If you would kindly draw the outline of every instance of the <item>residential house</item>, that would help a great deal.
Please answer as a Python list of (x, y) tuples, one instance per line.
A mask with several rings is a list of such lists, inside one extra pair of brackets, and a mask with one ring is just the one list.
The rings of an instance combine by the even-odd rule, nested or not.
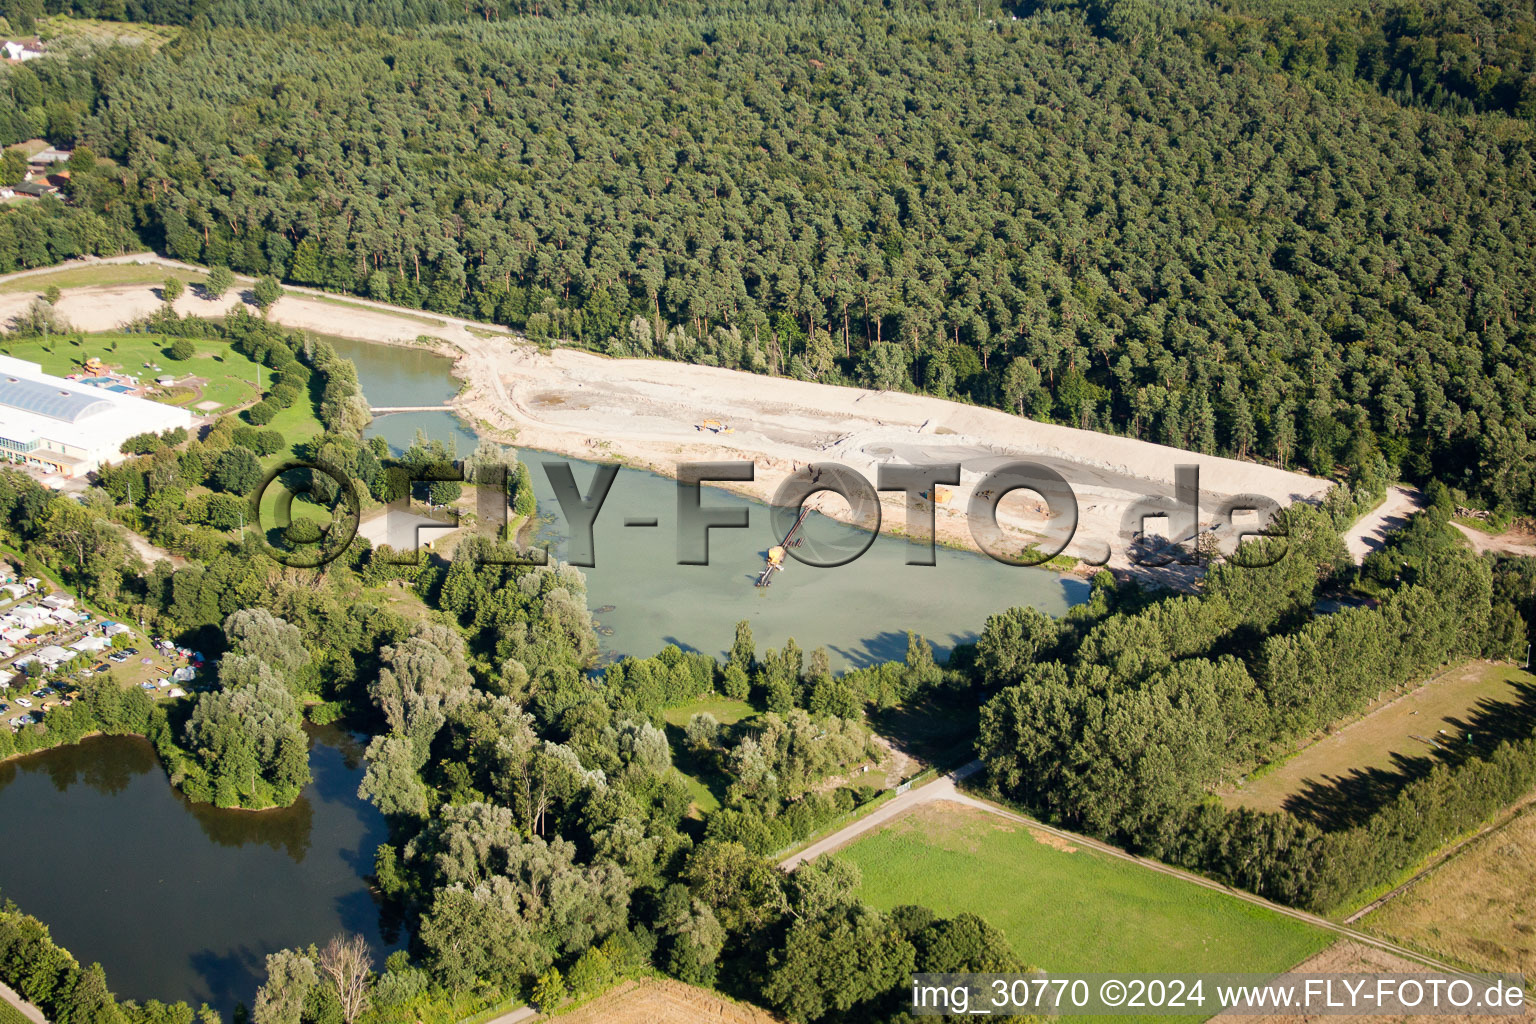
[(44, 44), (36, 37), (28, 39), (6, 40), (0, 46), (4, 53), (5, 59), (12, 62), (21, 62), (38, 58), (44, 55)]
[(48, 621), (50, 617), (48, 613), (33, 604), (15, 606), (7, 611), (4, 616), (0, 618), (0, 624), (8, 625), (13, 628), (34, 629)]
[(69, 650), (59, 646), (51, 644), (39, 649), (36, 653), (36, 658), (51, 669), (75, 657), (78, 652)]
[(76, 603), (76, 599), (67, 593), (57, 592), (42, 598), (39, 603), (47, 608), (56, 610), (73, 608)]
[(67, 162), (72, 157), (72, 151), (59, 149), (51, 146), (28, 158), (28, 165), (43, 167), (59, 163)]
[(57, 195), (59, 190), (56, 186), (46, 181), (26, 181), (13, 186), (14, 195), (36, 198), (51, 195)]

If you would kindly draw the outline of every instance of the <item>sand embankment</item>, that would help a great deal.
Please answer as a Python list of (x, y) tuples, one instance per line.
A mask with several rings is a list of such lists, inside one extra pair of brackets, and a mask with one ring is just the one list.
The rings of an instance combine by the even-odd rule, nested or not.
[[(1124, 520), (1131, 504), (1145, 498), (1171, 499), (1176, 465), (1199, 466), (1203, 523), (1230, 495), (1261, 495), (1283, 504), (1322, 495), (1330, 482), (1258, 464), (1208, 456), (1127, 438), (1032, 421), (1008, 413), (923, 396), (828, 385), (658, 360), (611, 359), (567, 348), (545, 354), (499, 327), (354, 299), (336, 300), (307, 289), (290, 289), (269, 314), (282, 325), (379, 343), (433, 346), (456, 360), (455, 374), (467, 384), (453, 403), (458, 412), (483, 431), (520, 445), (593, 459), (618, 460), (674, 476), (678, 463), (743, 459), (755, 463), (755, 480), (731, 488), (766, 501), (789, 474), (811, 462), (838, 462), (874, 479), (880, 463), (961, 463), (963, 479), (936, 513), (937, 533), (942, 542), (975, 549), (964, 510), (985, 473), (1015, 459), (1038, 461), (1060, 472), (1076, 493), (1081, 521), (1067, 553), (1122, 568), (1132, 564)], [(59, 311), (80, 330), (105, 331), (153, 311), (161, 303), (152, 284), (68, 287)], [(1041, 504), (1021, 490), (1003, 501), (998, 513), (1006, 536), (1022, 545), (1044, 524)], [(208, 300), (190, 291), (175, 302), (177, 312), (221, 316), (244, 299), (233, 290), (222, 300)], [(48, 284), (46, 275), (35, 276), (37, 290), (0, 294), (0, 324), (17, 314)], [(882, 529), (904, 530), (907, 516), (902, 494), (883, 494)], [(847, 509), (840, 498), (821, 495), (823, 510), (836, 515)], [(141, 262), (185, 266), (137, 255), (106, 262)], [(705, 419), (731, 427), (729, 434), (699, 429)]]

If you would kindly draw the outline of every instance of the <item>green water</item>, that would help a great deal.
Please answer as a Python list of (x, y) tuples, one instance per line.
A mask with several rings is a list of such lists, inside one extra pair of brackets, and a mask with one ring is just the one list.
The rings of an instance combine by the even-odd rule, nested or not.
[(312, 781), (292, 807), (264, 812), (229, 811), (189, 803), (171, 788), (151, 744), (138, 737), (99, 737), (0, 765), (0, 891), (49, 926), (54, 939), (84, 963), (100, 961), (118, 998), (206, 1001), (230, 1018), (236, 1001), (250, 1004), (265, 973), (264, 956), (284, 947), (321, 943), (341, 931), (363, 934), (381, 960), (399, 939), (383, 929), (379, 909), (363, 880), (387, 831), (382, 815), (355, 797), (362, 772), (362, 746), (335, 728), (311, 728)]
[[(902, 538), (880, 535), (863, 555), (848, 565), (825, 569), (790, 561), (768, 589), (753, 586), (768, 547), (777, 542), (767, 506), (706, 487), (704, 505), (749, 508), (749, 528), (711, 531), (709, 566), (678, 566), (677, 483), (656, 474), (624, 468), (615, 481), (594, 527), (595, 565), (586, 569), (589, 606), (596, 611), (605, 652), (611, 656), (652, 654), (668, 643), (718, 654), (730, 647), (736, 621), (750, 620), (759, 647), (780, 646), (791, 636), (805, 649), (826, 646), (835, 669), (903, 657), (908, 629), (928, 637), (941, 653), (974, 637), (989, 613), (1027, 603), (1055, 616), (1087, 597), (1087, 585), (1047, 571), (1005, 565), (971, 552), (939, 549), (934, 567), (906, 565), (910, 544)], [(357, 342), (337, 342), (338, 352), (356, 362), (363, 391), (374, 406), (423, 405), (448, 400), (457, 390), (448, 359), (425, 352)], [(399, 450), (419, 433), (455, 444), (460, 455), (473, 451), (475, 436), (446, 410), (441, 413), (397, 413), (380, 416), (369, 429)], [(530, 464), (542, 518), (539, 540), (565, 559), (565, 522), (543, 468), (544, 463), (570, 463), (578, 488), (586, 493), (593, 464), (533, 450), (520, 450), (519, 456)], [(802, 551), (828, 554), (858, 550), (868, 534), (814, 515)], [(655, 528), (625, 527), (625, 518), (657, 518)]]

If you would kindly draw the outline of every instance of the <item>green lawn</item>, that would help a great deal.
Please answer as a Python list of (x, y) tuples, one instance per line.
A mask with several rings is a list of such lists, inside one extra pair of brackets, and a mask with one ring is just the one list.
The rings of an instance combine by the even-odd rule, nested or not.
[[(173, 360), (168, 353), (171, 340), (158, 335), (113, 333), (86, 334), (77, 346), (71, 336), (56, 337), (45, 344), (41, 339), (6, 342), (3, 347), (8, 354), (39, 363), (45, 372), (61, 376), (82, 372), (87, 357), (98, 357), (111, 370), (149, 379), (163, 375), (182, 379), (190, 376), (207, 382), (197, 386), (198, 395), (180, 389), (172, 402), (199, 416), (217, 413), (256, 400), (257, 365), (221, 340), (195, 339), (196, 353), (186, 361)], [(270, 384), (268, 371), (262, 370), (262, 386)], [(203, 408), (206, 402), (218, 402), (217, 408)]]
[(685, 779), (694, 805), (693, 815), (697, 817), (718, 809), (729, 785), (729, 780), (714, 771), (688, 750), (684, 736), (684, 727), (694, 714), (711, 713), (722, 725), (731, 725), (757, 715), (758, 711), (746, 702), (715, 695), (710, 695), (664, 711), (667, 735), (674, 752), (674, 764)]
[(83, 287), (134, 284), (159, 284), (172, 276), (188, 283), (199, 283), (206, 278), (206, 274), (155, 265), (128, 264), (101, 264), (63, 268), (57, 271), (0, 282), (0, 293), (41, 293), (51, 284), (63, 289)]
[(310, 393), (307, 400), (298, 400), (290, 407), (279, 412), (264, 428), (280, 431), (289, 447), (262, 459), (263, 468), (269, 469), (279, 462), (293, 457), (292, 445), (320, 435), (325, 431), (316, 411), (322, 389), (319, 377), (315, 375), (311, 379)]
[(1041, 835), (1038, 839), (1024, 826), (952, 803), (922, 806), (840, 851), (837, 855), (863, 870), (862, 896), (884, 911), (901, 904), (925, 904), (944, 916), (972, 911), (1004, 931), (1020, 956), (1031, 965), (1050, 972), (1165, 973), (1284, 971), (1332, 943), (1331, 934), (1244, 901)]
[(669, 709), (664, 712), (664, 717), (668, 725), (685, 726), (693, 714), (704, 713), (712, 714), (721, 724), (729, 725), (757, 715), (758, 711), (746, 702), (712, 694)]

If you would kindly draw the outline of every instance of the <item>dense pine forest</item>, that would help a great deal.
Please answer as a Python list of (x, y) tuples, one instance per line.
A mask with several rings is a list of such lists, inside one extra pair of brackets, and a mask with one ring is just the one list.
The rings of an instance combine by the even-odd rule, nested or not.
[[(1533, 186), (1529, 6), (1447, 2), (1312, 16), (1305, 4), (1044, 4), (1011, 11), (986, 3), (779, 5), (752, 11), (711, 3), (389, 4), (315, 6), (308, 15), (271, 3), (76, 3), (68, 11), (187, 25), (162, 48), (80, 47), (0, 72), (0, 143), (38, 135), (79, 149), (68, 190), (73, 207), (38, 202), (0, 216), (0, 271), (143, 243), (182, 258), (514, 325), (536, 339), (882, 388), (918, 389), (1054, 420), (1324, 473), (1438, 478), (1486, 505), (1524, 513), (1536, 506), (1531, 409)], [(5, 0), (8, 18), (36, 16), (37, 0)], [(303, 31), (267, 30), (303, 16)]]

